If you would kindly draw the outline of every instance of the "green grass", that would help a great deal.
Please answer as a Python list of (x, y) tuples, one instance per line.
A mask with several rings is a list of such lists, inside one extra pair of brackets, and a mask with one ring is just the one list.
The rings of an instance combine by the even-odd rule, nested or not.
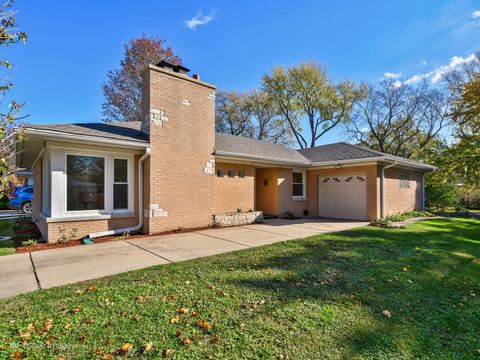
[[(0, 358), (10, 356), (17, 343), (26, 345), (18, 349), (26, 359), (57, 359), (61, 354), (67, 359), (97, 359), (113, 353), (116, 358), (126, 358), (118, 351), (125, 342), (134, 345), (127, 355), (133, 358), (161, 358), (165, 349), (174, 349), (173, 359), (204, 359), (208, 357), (234, 359), (282, 358), (287, 359), (406, 359), (422, 358), (439, 359), (477, 359), (480, 345), (480, 221), (463, 219), (441, 219), (415, 223), (404, 229), (383, 229), (368, 227), (339, 233), (322, 235), (229, 254), (135, 271), (98, 280), (23, 295), (0, 301), (0, 346), (5, 346)], [(211, 323), (211, 330), (201, 329), (197, 324), (198, 319)], [(154, 343), (151, 351), (143, 354), (143, 346), (150, 342)], [(188, 337), (191, 343), (188, 347), (182, 344), (182, 337)], [(190, 310), (185, 314), (178, 314), (177, 309), (183, 307)], [(385, 309), (391, 312), (391, 319), (381, 314)], [(97, 289), (86, 291), (93, 284)]]
[[(12, 240), (8, 240), (6, 241), (0, 241), (0, 256), (13, 254), (15, 251), (14, 241)], [(12, 230), (11, 228), (15, 220), (0, 220), (0, 236), (12, 236)]]

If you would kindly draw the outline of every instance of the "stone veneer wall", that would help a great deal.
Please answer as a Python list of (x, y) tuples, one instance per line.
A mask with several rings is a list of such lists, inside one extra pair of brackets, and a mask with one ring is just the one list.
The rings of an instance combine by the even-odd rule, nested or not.
[(243, 225), (255, 223), (263, 222), (263, 213), (260, 211), (253, 211), (251, 212), (243, 212), (235, 213), (235, 212), (219, 214), (215, 214), (213, 217), (213, 225), (222, 227), (239, 225)]

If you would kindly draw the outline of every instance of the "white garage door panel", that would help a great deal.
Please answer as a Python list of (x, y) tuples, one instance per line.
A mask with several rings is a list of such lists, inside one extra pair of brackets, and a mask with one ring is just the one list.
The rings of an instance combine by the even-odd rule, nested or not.
[(319, 216), (325, 217), (336, 218), (350, 219), (367, 220), (367, 209), (366, 178), (365, 174), (350, 174), (339, 176), (323, 176), (319, 177), (318, 188), (318, 196)]

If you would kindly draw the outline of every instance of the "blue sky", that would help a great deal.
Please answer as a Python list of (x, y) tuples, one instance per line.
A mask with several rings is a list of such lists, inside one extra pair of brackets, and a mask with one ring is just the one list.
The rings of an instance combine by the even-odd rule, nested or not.
[[(145, 33), (165, 38), (193, 73), (200, 73), (203, 80), (216, 84), (219, 89), (245, 90), (259, 86), (262, 75), (275, 65), (291, 65), (303, 60), (316, 60), (325, 65), (334, 79), (377, 81), (387, 72), (401, 80), (408, 80), (418, 74), (428, 74), (432, 80), (447, 64), (461, 62), (476, 50), (480, 50), (480, 10), (480, 1), (467, 0), (449, 1), (436, 0), (360, 1), (185, 1), (35, 1), (17, 0), (14, 5), (18, 11), (17, 22), (29, 37), (27, 44), (2, 49), (2, 56), (10, 59), (13, 64), (14, 98), (28, 102), (23, 112), (30, 114), (28, 121), (34, 123), (95, 122), (101, 119), (102, 83), (108, 70), (117, 67), (123, 53), (123, 45), (130, 39)], [(342, 140), (342, 131), (336, 130), (323, 139), (322, 143)]]

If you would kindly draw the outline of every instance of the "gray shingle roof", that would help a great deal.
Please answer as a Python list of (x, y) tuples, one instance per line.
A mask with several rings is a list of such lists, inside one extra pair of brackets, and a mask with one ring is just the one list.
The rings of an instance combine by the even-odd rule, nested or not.
[[(239, 136), (235, 136), (216, 132), (215, 143), (215, 154), (218, 155), (247, 158), (262, 161), (271, 161), (290, 164), (307, 165), (314, 163), (355, 160), (355, 159), (382, 158), (392, 161), (397, 161), (417, 167), (429, 168), (433, 169), (435, 167), (422, 163), (368, 149), (342, 142), (314, 147), (300, 150), (293, 149), (281, 144), (275, 144)], [(148, 144), (148, 135), (141, 131), (141, 121), (135, 122), (113, 123), (87, 123), (65, 124), (35, 125), (27, 125), (27, 129), (46, 130), (69, 134), (85, 135), (99, 138), (135, 141)]]
[(311, 161), (316, 162), (357, 159), (384, 156), (384, 154), (342, 142), (330, 144), (299, 150), (300, 153)]
[(391, 161), (397, 161), (414, 166), (421, 167), (435, 168), (433, 166), (423, 163), (392, 155), (350, 144), (342, 142), (336, 143), (319, 146), (312, 148), (298, 150), (301, 154), (307, 158), (313, 163), (329, 162), (336, 161), (375, 158), (382, 157)]
[(253, 158), (261, 160), (274, 161), (289, 163), (297, 163), (300, 165), (307, 165), (311, 162), (296, 150), (282, 145), (269, 143), (240, 136), (236, 136), (220, 133), (216, 133), (215, 148), (215, 154), (220, 155), (228, 155)]
[(84, 135), (88, 136), (101, 137), (112, 139), (135, 141), (144, 142), (148, 142), (148, 137), (145, 133), (141, 132), (141, 121), (134, 121), (136, 122), (112, 123), (87, 123), (65, 124), (32, 125), (26, 125), (27, 129), (45, 130), (58, 132), (62, 133)]

